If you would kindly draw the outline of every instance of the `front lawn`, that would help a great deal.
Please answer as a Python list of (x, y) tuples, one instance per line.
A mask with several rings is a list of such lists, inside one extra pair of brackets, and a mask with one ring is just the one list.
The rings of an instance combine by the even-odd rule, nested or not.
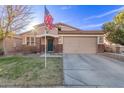
[(47, 67), (45, 70), (44, 65), (44, 58), (38, 57), (27, 57), (17, 56), (13, 56), (11, 57), (0, 57), (0, 87), (32, 87), (56, 86), (62, 85), (63, 81), (63, 73), (62, 58), (47, 58)]

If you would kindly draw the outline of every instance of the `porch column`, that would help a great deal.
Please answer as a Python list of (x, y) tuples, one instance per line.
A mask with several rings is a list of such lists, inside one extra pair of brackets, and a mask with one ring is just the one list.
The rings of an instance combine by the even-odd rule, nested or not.
[(54, 44), (53, 42), (54, 48), (55, 49), (53, 49), (55, 53), (58, 53), (59, 52), (58, 47), (58, 38), (54, 38)]
[(45, 51), (45, 42), (44, 37), (41, 37), (40, 41), (41, 39), (41, 46), (40, 44), (41, 48), (41, 53), (44, 53)]
[(38, 53), (42, 52), (41, 51), (41, 38), (39, 37), (37, 38), (36, 39), (36, 48)]
[(104, 42), (104, 37), (100, 36), (98, 36), (97, 39), (97, 53), (103, 53), (105, 49)]

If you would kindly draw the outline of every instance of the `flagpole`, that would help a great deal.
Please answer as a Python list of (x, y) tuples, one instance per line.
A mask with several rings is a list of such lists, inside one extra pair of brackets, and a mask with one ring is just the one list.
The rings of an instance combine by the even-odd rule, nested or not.
[(46, 63), (47, 59), (46, 54), (47, 50), (46, 52), (46, 28), (45, 31), (45, 69), (46, 67)]
[[(46, 44), (47, 46), (46, 42), (47, 44), (46, 38), (47, 32), (46, 32), (49, 28), (50, 30), (52, 25), (53, 19), (48, 10), (45, 5), (44, 7), (45, 11), (44, 22), (46, 27), (45, 30), (45, 69), (47, 65), (47, 57), (46, 52), (47, 54), (47, 49), (46, 49), (47, 47)], [(47, 30), (47, 28), (48, 28), (48, 29)]]

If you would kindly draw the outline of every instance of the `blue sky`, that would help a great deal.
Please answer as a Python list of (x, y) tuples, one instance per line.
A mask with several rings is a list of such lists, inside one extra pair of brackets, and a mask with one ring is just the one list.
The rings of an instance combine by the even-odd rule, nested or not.
[[(110, 21), (112, 21), (112, 20), (117, 13), (122, 10), (124, 10), (124, 6), (120, 5), (70, 5), (72, 6), (68, 5), (48, 5), (46, 6), (50, 13), (53, 17), (54, 19), (54, 23), (61, 22), (66, 23), (64, 24), (68, 24), (75, 27), (79, 28), (83, 30), (100, 30), (103, 28), (101, 28), (103, 23)], [(35, 6), (36, 5), (32, 6), (32, 10), (34, 13), (33, 17), (34, 16), (35, 17), (32, 21), (28, 27), (30, 30), (32, 26), (37, 24), (39, 23), (43, 23), (44, 13), (44, 7), (43, 5)]]

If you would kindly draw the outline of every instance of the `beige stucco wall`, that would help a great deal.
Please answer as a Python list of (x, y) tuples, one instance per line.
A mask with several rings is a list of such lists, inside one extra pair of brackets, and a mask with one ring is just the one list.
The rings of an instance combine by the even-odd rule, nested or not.
[(20, 51), (22, 46), (22, 39), (20, 38), (14, 38), (14, 43), (15, 41), (14, 47), (16, 47), (16, 51)]
[(47, 33), (48, 34), (58, 35), (58, 31), (57, 28), (53, 28), (52, 30), (46, 30), (45, 27), (46, 26), (43, 26), (41, 27), (36, 28), (32, 31), (36, 32), (34, 33), (39, 36), (40, 35), (44, 35), (45, 34), (45, 30)]
[[(22, 44), (26, 44), (26, 40), (24, 39), (27, 37), (40, 37), (44, 36), (45, 32), (45, 26), (40, 26), (42, 27), (36, 27), (32, 30), (31, 31), (21, 35), (23, 43), (22, 41)], [(51, 31), (47, 31), (48, 36), (49, 35), (52, 35), (57, 36), (58, 34), (58, 29), (57, 28), (53, 28)], [(60, 26), (62, 30), (69, 31), (75, 30), (75, 29), (67, 26), (59, 25)], [(44, 45), (44, 41), (45, 40), (41, 41)]]
[(14, 37), (7, 37), (5, 40), (5, 49), (7, 54), (9, 54), (19, 51), (21, 51), (22, 41), (22, 39)]
[(14, 47), (13, 38), (11, 37), (9, 37), (5, 39), (5, 45), (6, 47), (5, 48), (7, 52), (11, 52), (14, 51)]
[[(21, 37), (23, 42), (21, 43), (26, 44), (26, 37), (36, 37), (34, 38), (39, 37), (44, 37), (45, 35), (45, 26), (41, 26), (43, 27), (38, 27), (29, 32), (26, 33), (21, 35)], [(48, 35), (53, 35), (57, 36), (58, 34), (58, 30), (55, 28), (50, 31), (46, 31)], [(41, 44), (44, 44), (44, 40), (40, 41), (43, 43)]]
[(97, 49), (97, 37), (82, 37), (84, 36), (78, 37), (73, 37), (69, 36), (67, 37), (63, 37), (63, 52), (66, 53), (82, 53), (86, 54), (89, 53), (87, 54), (92, 53), (96, 53)]
[(112, 51), (113, 52), (115, 53), (116, 51), (116, 47), (118, 46), (114, 45), (111, 45)]
[(124, 46), (121, 46), (120, 48), (120, 52), (123, 52), (124, 54)]
[(106, 45), (106, 52), (108, 52), (119, 53), (124, 52), (124, 46), (117, 44), (109, 44), (111, 45)]

